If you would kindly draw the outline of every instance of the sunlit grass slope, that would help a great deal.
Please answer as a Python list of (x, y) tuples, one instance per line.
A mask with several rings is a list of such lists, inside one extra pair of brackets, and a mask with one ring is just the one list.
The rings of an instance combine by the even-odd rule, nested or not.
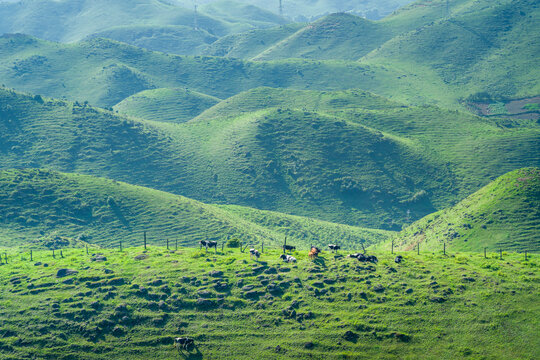
[(235, 237), (240, 239), (246, 244), (261, 244), (265, 241), (267, 246), (279, 246), (287, 235), (289, 243), (308, 248), (310, 242), (321, 244), (339, 241), (346, 249), (364, 242), (368, 245), (387, 240), (391, 233), (383, 231), (357, 228), (310, 219), (240, 207), (219, 207), (205, 204), (180, 196), (100, 178), (75, 174), (68, 174), (36, 169), (26, 170), (0, 170), (0, 245), (16, 246), (52, 236), (60, 236), (77, 239), (107, 247), (118, 247), (121, 240), (125, 246), (142, 244), (143, 232), (148, 231), (148, 243), (164, 245), (167, 238), (173, 244), (196, 246), (198, 241), (204, 239), (223, 241)]
[(499, 249), (517, 251), (540, 252), (540, 168), (524, 168), (509, 173), (497, 179), (452, 207), (427, 216), (408, 227), (397, 236), (396, 246), (406, 249), (411, 249), (420, 242), (422, 248), (430, 250), (442, 248), (442, 242), (447, 242), (449, 249), (455, 250), (480, 251), (485, 247), (493, 251)]
[(2, 90), (0, 146), (3, 168), (37, 167), (102, 176), (178, 194), (209, 203), (234, 204), (317, 218), (329, 221), (371, 228), (400, 229), (403, 224), (454, 204), (488, 183), (490, 178), (521, 167), (539, 165), (538, 143), (539, 131), (536, 125), (483, 119), (472, 115), (429, 107), (406, 107), (361, 91), (331, 92), (289, 91), (262, 88), (240, 95), (209, 109), (193, 120), (179, 124), (120, 117), (110, 112), (86, 106)]
[[(447, 256), (428, 254), (405, 254), (402, 264), (395, 264), (389, 252), (376, 252), (380, 264), (367, 266), (356, 260), (325, 253), (315, 262), (307, 260), (307, 250), (295, 254), (299, 263), (291, 265), (278, 261), (279, 251), (266, 249), (258, 264), (237, 249), (216, 253), (184, 248), (172, 253), (151, 245), (146, 253), (141, 247), (118, 250), (94, 250), (88, 255), (81, 249), (64, 249), (62, 257), (53, 258), (51, 251), (34, 251), (32, 263), (27, 250), (23, 255), (17, 249), (7, 250), (9, 263), (0, 267), (0, 283), (4, 291), (0, 292), (1, 319), (0, 357), (7, 360), (29, 358), (90, 360), (95, 359), (176, 359), (183, 357), (173, 346), (174, 337), (186, 336), (195, 339), (196, 349), (191, 350), (191, 358), (232, 359), (399, 359), (513, 358), (534, 359), (540, 352), (537, 330), (540, 325), (538, 255), (530, 256), (526, 262), (522, 254), (505, 254), (502, 261), (490, 254), (487, 260), (480, 254), (457, 253)], [(57, 278), (59, 269), (75, 270), (79, 273)]]
[(171, 122), (184, 122), (192, 119), (205, 110), (217, 104), (220, 100), (216, 98), (193, 91), (177, 88), (165, 89), (146, 90), (131, 96), (114, 106), (114, 110), (120, 114), (137, 117), (148, 120)]

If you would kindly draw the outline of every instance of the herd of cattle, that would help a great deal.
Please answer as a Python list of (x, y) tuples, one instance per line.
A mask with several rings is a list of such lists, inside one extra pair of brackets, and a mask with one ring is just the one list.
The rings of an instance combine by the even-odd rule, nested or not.
[[(195, 346), (194, 339), (184, 337), (186, 338), (175, 338), (174, 343), (175, 347), (179, 350), (184, 350), (189, 351)], [(282, 248), (283, 252), (280, 256), (279, 259), (287, 263), (296, 263), (297, 259), (291, 255), (284, 253), (287, 252), (291, 252), (296, 250), (295, 246), (288, 245), (284, 244)], [(377, 257), (373, 255), (366, 255), (364, 249), (364, 253), (354, 253), (347, 256), (350, 258), (354, 258), (361, 262), (370, 262), (375, 264), (378, 263)], [(217, 252), (217, 241), (201, 240), (199, 243), (201, 250), (203, 246), (208, 250), (208, 248), (214, 248)], [(316, 259), (321, 251), (319, 247), (312, 246), (307, 257), (312, 260)], [(253, 248), (249, 250), (251, 260), (258, 260), (261, 256), (261, 252)], [(341, 248), (339, 245), (329, 244), (328, 247), (332, 252), (337, 253)], [(401, 263), (404, 259), (400, 254), (393, 260), (397, 263)]]

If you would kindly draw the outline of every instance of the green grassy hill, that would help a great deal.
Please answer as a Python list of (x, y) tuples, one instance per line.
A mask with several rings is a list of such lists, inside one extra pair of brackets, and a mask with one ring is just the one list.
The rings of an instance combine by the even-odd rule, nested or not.
[(200, 10), (210, 17), (217, 18), (223, 21), (233, 24), (238, 24), (237, 27), (244, 23), (244, 29), (248, 29), (253, 27), (262, 28), (266, 28), (289, 23), (290, 21), (272, 12), (260, 8), (251, 4), (247, 4), (236, 1), (226, 0), (218, 0), (206, 5), (202, 6)]
[(109, 28), (105, 30), (96, 32), (88, 36), (87, 39), (98, 38), (106, 38), (130, 44), (139, 47), (155, 51), (159, 51), (172, 54), (189, 55), (196, 55), (203, 51), (210, 44), (214, 43), (218, 37), (209, 33), (203, 29), (194, 29), (190, 26), (175, 25), (163, 26), (155, 26), (149, 25), (145, 26), (137, 25), (123, 26)]
[(304, 24), (293, 23), (287, 25), (265, 29), (256, 29), (236, 34), (227, 35), (209, 45), (202, 51), (202, 55), (230, 57), (231, 58), (250, 59), (264, 51), (269, 47), (292, 35), (304, 27)]
[(219, 99), (193, 91), (177, 88), (165, 89), (146, 90), (129, 97), (114, 106), (114, 110), (120, 114), (155, 121), (174, 122), (181, 123), (192, 119), (204, 111), (220, 102)]
[(400, 229), (403, 224), (449, 206), (487, 184), (489, 179), (520, 167), (539, 166), (538, 142), (540, 129), (516, 122), (504, 123), (431, 107), (405, 107), (368, 93), (357, 91), (336, 92), (290, 91), (262, 88), (234, 97), (207, 110), (194, 120), (179, 124), (120, 117), (110, 112), (86, 106), (25, 95), (9, 91), (0, 91), (2, 106), (0, 145), (3, 168), (37, 167), (102, 176), (178, 194), (209, 203), (233, 204), (317, 218), (334, 222), (373, 228)]
[(397, 236), (396, 246), (405, 249), (411, 249), (420, 242), (422, 248), (432, 250), (442, 248), (442, 242), (446, 242), (452, 251), (481, 251), (485, 246), (492, 251), (499, 249), (517, 251), (540, 251), (540, 168), (523, 168), (502, 176), (457, 204), (453, 207), (427, 216), (408, 227)]
[[(252, 62), (212, 57), (192, 57), (174, 56), (145, 50), (110, 40), (99, 39), (68, 45), (48, 42), (23, 35), (5, 35), (0, 37), (0, 82), (20, 90), (52, 97), (83, 101), (87, 100), (98, 106), (113, 106), (127, 97), (141, 91), (156, 88), (183, 87), (223, 99), (249, 89), (262, 86), (286, 88), (333, 90), (361, 87), (383, 89), (393, 87), (390, 80), (399, 75), (391, 70), (338, 61), (319, 61), (289, 60), (265, 62)], [(409, 85), (403, 83), (397, 87)]]
[(0, 211), (1, 217), (0, 246), (18, 246), (57, 236), (83, 240), (88, 243), (108, 247), (117, 247), (121, 240), (125, 246), (142, 244), (142, 232), (148, 231), (148, 243), (164, 245), (166, 239), (187, 246), (197, 246), (198, 240), (205, 239), (224, 241), (228, 238), (239, 238), (246, 244), (260, 244), (264, 241), (267, 247), (278, 247), (288, 236), (288, 242), (307, 249), (310, 243), (324, 246), (339, 239), (344, 247), (360, 246), (360, 242), (365, 241), (367, 245), (387, 240), (391, 233), (383, 231), (364, 229), (282, 214), (234, 206), (219, 207), (205, 204), (180, 196), (95, 177), (38, 170), (0, 170)]
[[(82, 360), (110, 358), (119, 359), (179, 358), (246, 359), (394, 359), (514, 358), (531, 359), (537, 357), (540, 347), (535, 331), (540, 325), (538, 255), (532, 256), (525, 262), (522, 254), (506, 254), (503, 261), (491, 256), (486, 260), (480, 254), (424, 255), (405, 254), (404, 262), (398, 265), (389, 253), (375, 253), (379, 260), (379, 265), (367, 265), (345, 257), (337, 258), (326, 252), (315, 262), (308, 261), (305, 250), (295, 255), (299, 262), (293, 266), (278, 261), (279, 251), (265, 251), (258, 264), (236, 250), (206, 254), (195, 249), (181, 248), (174, 253), (152, 246), (145, 253), (142, 247), (119, 250), (93, 250), (89, 256), (81, 249), (65, 249), (61, 259), (58, 251), (53, 259), (51, 251), (34, 251), (32, 262), (28, 251), (8, 250), (8, 264), (0, 266), (0, 283), (4, 291), (0, 292), (1, 320), (0, 357), (11, 360), (33, 357), (48, 359), (68, 358)], [(185, 336), (195, 339), (196, 349), (180, 355), (172, 346), (174, 337)], [(64, 277), (56, 277), (61, 268), (78, 271)]]
[(254, 58), (254, 60), (270, 60), (292, 58), (356, 60), (370, 52), (391, 38), (393, 34), (391, 30), (374, 22), (349, 14), (340, 13), (331, 15), (306, 26), (292, 35), (269, 47)]
[[(54, 41), (72, 42), (80, 40), (94, 33), (117, 26), (142, 25), (162, 26), (167, 25), (178, 25), (193, 26), (194, 20), (194, 13), (192, 7), (184, 8), (160, 0), (121, 0), (112, 2), (103, 0), (79, 0), (69, 1), (38, 0), (34, 1), (24, 1), (12, 4), (8, 3), (0, 3), (0, 17), (4, 20), (0, 25), (0, 33), (23, 33)], [(197, 25), (215, 36), (220, 36), (230, 33), (229, 25), (222, 21), (199, 13)]]
[[(494, 97), (511, 99), (538, 95), (540, 93), (539, 74), (535, 61), (540, 49), (537, 33), (538, 27), (535, 21), (540, 15), (540, 11), (536, 2), (527, 0), (515, 1), (504, 0), (492, 1), (457, 1), (448, 14), (414, 30), (396, 37), (362, 59), (363, 63), (388, 66), (404, 71), (409, 76), (416, 77), (420, 76), (450, 85), (451, 90), (456, 98), (464, 98), (477, 93), (487, 93)], [(388, 23), (392, 24), (392, 19), (388, 19)]]

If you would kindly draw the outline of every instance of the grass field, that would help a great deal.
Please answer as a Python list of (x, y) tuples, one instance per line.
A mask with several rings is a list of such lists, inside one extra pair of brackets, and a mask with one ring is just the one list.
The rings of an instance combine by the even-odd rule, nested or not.
[(453, 249), (471, 251), (481, 251), (486, 247), (492, 250), (501, 249), (517, 251), (540, 251), (540, 168), (526, 168), (517, 170), (502, 176), (457, 204), (453, 207), (430, 215), (416, 222), (397, 235), (396, 247), (411, 250), (420, 243), (423, 248), (432, 250), (441, 248), (443, 242)]
[[(295, 254), (299, 263), (291, 265), (278, 261), (279, 251), (266, 250), (257, 264), (236, 248), (215, 253), (183, 248), (171, 252), (152, 246), (146, 251), (140, 247), (116, 250), (91, 249), (90, 256), (82, 249), (64, 249), (62, 259), (57, 251), (53, 259), (51, 251), (33, 252), (33, 261), (29, 261), (30, 253), (8, 248), (8, 264), (0, 267), (0, 282), (5, 290), (0, 293), (1, 321), (0, 355), (5, 359), (39, 358), (44, 359), (149, 359), (202, 359), (230, 358), (239, 359), (432, 359), (476, 358), (499, 359), (506, 358), (535, 359), (540, 353), (540, 344), (534, 330), (540, 325), (538, 255), (529, 256), (526, 262), (522, 254), (503, 253), (503, 261), (490, 253), (487, 259), (476, 253), (420, 254), (403, 252), (404, 260), (401, 264), (394, 264), (394, 254), (376, 252), (380, 262), (375, 265), (326, 253), (314, 262), (308, 261), (305, 250)], [(182, 355), (172, 347), (173, 337), (186, 336), (195, 339), (196, 349)], [(58, 278), (59, 269), (75, 270), (79, 273)], [(104, 261), (94, 254), (102, 254)]]

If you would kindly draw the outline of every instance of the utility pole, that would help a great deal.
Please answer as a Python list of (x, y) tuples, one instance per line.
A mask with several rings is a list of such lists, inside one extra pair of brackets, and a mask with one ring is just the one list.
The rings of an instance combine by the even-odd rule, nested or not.
[(193, 24), (194, 30), (196, 30), (198, 29), (198, 6), (195, 2), (194, 7), (194, 26)]
[(279, 15), (282, 16), (283, 16), (283, 9), (282, 0), (279, 0)]

